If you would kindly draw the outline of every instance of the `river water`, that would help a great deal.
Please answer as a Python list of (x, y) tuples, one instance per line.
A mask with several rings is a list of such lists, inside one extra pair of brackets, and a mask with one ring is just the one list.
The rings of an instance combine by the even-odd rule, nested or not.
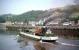
[[(70, 45), (70, 41), (69, 44), (64, 43), (62, 42), (61, 44), (61, 41), (65, 41), (61, 39), (57, 41), (57, 43), (50, 42), (52, 43), (48, 42), (42, 42), (31, 40), (32, 39), (23, 38), (23, 40), (19, 42), (17, 42), (16, 35), (11, 34), (11, 33), (4, 32), (0, 32), (0, 50), (79, 50), (79, 45), (78, 47), (79, 43), (79, 40), (78, 40), (75, 42), (71, 41), (71, 43)], [(73, 45), (72, 44), (71, 46), (72, 43), (77, 43)], [(13, 33), (15, 34), (15, 32)], [(59, 43), (59, 41), (60, 41), (60, 42)], [(76, 45), (78, 46), (75, 46)]]

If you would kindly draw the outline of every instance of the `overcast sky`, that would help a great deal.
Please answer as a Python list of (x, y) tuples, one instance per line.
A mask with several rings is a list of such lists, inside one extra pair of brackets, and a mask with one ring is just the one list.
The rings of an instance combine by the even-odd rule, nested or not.
[(12, 14), (19, 14), (32, 10), (44, 10), (52, 8), (59, 7), (71, 4), (73, 3), (73, 0), (0, 0), (0, 15), (3, 14), (9, 14), (7, 13)]

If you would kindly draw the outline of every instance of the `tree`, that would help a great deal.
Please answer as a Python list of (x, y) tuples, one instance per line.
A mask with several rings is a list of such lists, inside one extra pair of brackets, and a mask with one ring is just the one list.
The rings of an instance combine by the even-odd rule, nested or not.
[(73, 16), (75, 17), (70, 17), (70, 21), (74, 21), (76, 25), (78, 23), (79, 17), (79, 16)]
[(5, 18), (1, 17), (0, 18), (0, 23), (4, 23), (5, 22)]

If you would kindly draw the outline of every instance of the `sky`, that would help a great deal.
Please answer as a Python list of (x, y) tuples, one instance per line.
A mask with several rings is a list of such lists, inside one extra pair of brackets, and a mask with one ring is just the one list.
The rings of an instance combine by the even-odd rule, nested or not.
[(73, 4), (73, 0), (0, 0), (0, 15), (5, 14), (21, 14), (28, 11), (35, 10), (46, 10), (52, 8), (61, 7), (67, 5)]

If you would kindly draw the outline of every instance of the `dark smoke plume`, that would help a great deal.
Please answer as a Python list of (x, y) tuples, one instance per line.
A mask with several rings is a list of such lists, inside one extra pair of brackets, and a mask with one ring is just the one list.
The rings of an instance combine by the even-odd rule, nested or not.
[(74, 3), (77, 5), (79, 5), (79, 0), (74, 0)]

